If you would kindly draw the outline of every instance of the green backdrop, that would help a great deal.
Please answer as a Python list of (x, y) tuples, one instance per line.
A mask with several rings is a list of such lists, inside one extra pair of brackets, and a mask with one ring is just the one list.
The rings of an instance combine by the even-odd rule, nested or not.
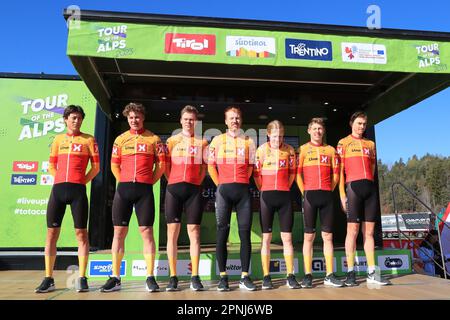
[[(66, 131), (62, 116), (64, 107), (71, 104), (81, 105), (85, 109), (86, 116), (81, 130), (92, 135), (94, 131), (96, 102), (83, 82), (70, 80), (16, 79), (2, 78), (0, 82), (0, 102), (3, 115), (0, 119), (0, 143), (3, 149), (0, 161), (0, 247), (6, 248), (33, 247), (41, 247), (45, 246), (46, 228), (46, 208), (52, 181), (47, 169), (51, 143), (55, 135)], [(58, 247), (77, 247), (70, 210), (68, 209), (64, 218)], [(90, 189), (89, 184), (87, 190), (89, 199)]]

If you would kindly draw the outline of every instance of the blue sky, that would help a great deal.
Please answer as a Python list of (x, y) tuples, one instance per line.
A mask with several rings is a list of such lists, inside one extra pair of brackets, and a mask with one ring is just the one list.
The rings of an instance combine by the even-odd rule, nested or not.
[[(397, 0), (369, 1), (360, 0), (342, 1), (323, 0), (319, 1), (287, 0), (274, 1), (236, 0), (219, 1), (203, 0), (99, 1), (76, 1), (48, 0), (34, 2), (14, 1), (3, 2), (0, 11), (0, 26), (2, 30), (2, 50), (0, 50), (0, 72), (40, 73), (57, 74), (75, 74), (75, 71), (65, 53), (67, 36), (65, 21), (62, 16), (63, 9), (71, 5), (77, 5), (83, 10), (99, 10), (186, 15), (233, 18), (314, 23), (359, 26), (366, 26), (367, 15), (366, 8), (373, 3), (381, 8), (381, 28), (390, 28), (450, 32), (450, 0), (414, 1)], [(427, 153), (450, 156), (450, 124), (450, 87), (434, 96), (384, 121), (376, 126), (378, 157), (387, 163), (392, 163), (401, 157), (405, 160), (415, 154), (421, 156)]]

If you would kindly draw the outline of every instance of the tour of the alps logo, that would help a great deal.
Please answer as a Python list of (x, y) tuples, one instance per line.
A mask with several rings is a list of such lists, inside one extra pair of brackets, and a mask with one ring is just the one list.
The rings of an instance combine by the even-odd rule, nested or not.
[(361, 43), (350, 43), (345, 42), (341, 43), (342, 57), (343, 62), (357, 63), (380, 64), (387, 64), (387, 55), (386, 46), (381, 44)]
[(276, 43), (275, 38), (261, 37), (237, 36), (226, 36), (226, 56), (237, 57), (264, 58), (274, 58), (276, 55)]
[(309, 40), (293, 39), (287, 38), (285, 40), (286, 58), (289, 59), (319, 60), (324, 61), (332, 61), (332, 43), (329, 41), (317, 41)]
[(98, 37), (98, 42), (97, 53), (104, 52), (109, 52), (118, 50), (125, 49), (127, 45), (126, 41), (127, 35), (127, 25), (117, 25), (119, 26), (107, 27), (101, 27), (97, 29)]
[(170, 33), (166, 33), (165, 38), (165, 53), (172, 54), (184, 54), (207, 55), (216, 55), (216, 36), (211, 34), (192, 34)]
[(417, 56), (418, 64), (419, 68), (426, 68), (433, 67), (438, 70), (445, 70), (447, 66), (441, 64), (440, 52), (439, 43), (431, 43), (424, 45), (415, 45), (415, 48)]

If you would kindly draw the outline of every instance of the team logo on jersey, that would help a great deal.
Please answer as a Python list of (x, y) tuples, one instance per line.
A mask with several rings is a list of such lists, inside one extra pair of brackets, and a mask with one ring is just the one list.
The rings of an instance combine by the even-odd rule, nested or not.
[(363, 151), (364, 155), (369, 155), (370, 153), (370, 152), (369, 148), (363, 148)]
[(210, 148), (209, 151), (209, 156), (210, 158), (214, 158), (215, 154), (215, 149), (214, 148)]
[(189, 154), (193, 155), (197, 154), (197, 152), (198, 148), (193, 146), (190, 146), (189, 149)]
[(289, 158), (289, 166), (293, 167), (292, 166), (294, 165), (294, 161), (295, 157), (291, 155)]
[(159, 143), (158, 145), (157, 143), (157, 150), (158, 154), (166, 153), (165, 152), (165, 148), (163, 144)]
[(116, 147), (114, 146), (112, 151), (113, 155), (118, 155), (118, 147)]
[(74, 143), (72, 145), (72, 150), (70, 151), (75, 152), (81, 152), (82, 150), (81, 151), (82, 147), (82, 144), (78, 144)]
[(321, 159), (321, 163), (328, 163), (328, 156), (323, 156), (322, 154)]
[(137, 144), (137, 152), (147, 152), (147, 145), (145, 144)]
[(282, 168), (286, 167), (286, 160), (279, 160), (279, 167)]
[(245, 154), (245, 148), (237, 148), (237, 155), (240, 156), (244, 156)]

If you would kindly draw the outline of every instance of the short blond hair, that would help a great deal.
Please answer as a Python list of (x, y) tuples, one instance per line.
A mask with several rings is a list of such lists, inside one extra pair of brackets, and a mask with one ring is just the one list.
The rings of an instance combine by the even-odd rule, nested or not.
[(280, 131), (282, 131), (284, 134), (284, 126), (281, 121), (277, 120), (272, 120), (267, 126), (267, 131), (269, 135), (272, 131), (272, 130), (277, 129)]
[(321, 125), (325, 130), (325, 123), (323, 118), (317, 117), (316, 118), (312, 118), (309, 123), (308, 125), (308, 129), (310, 129), (313, 124), (317, 124)]
[(181, 110), (180, 115), (182, 117), (184, 113), (190, 113), (195, 114), (195, 117), (198, 118), (198, 113), (199, 113), (197, 109), (198, 108), (194, 108), (196, 107), (189, 105), (187, 105)]

